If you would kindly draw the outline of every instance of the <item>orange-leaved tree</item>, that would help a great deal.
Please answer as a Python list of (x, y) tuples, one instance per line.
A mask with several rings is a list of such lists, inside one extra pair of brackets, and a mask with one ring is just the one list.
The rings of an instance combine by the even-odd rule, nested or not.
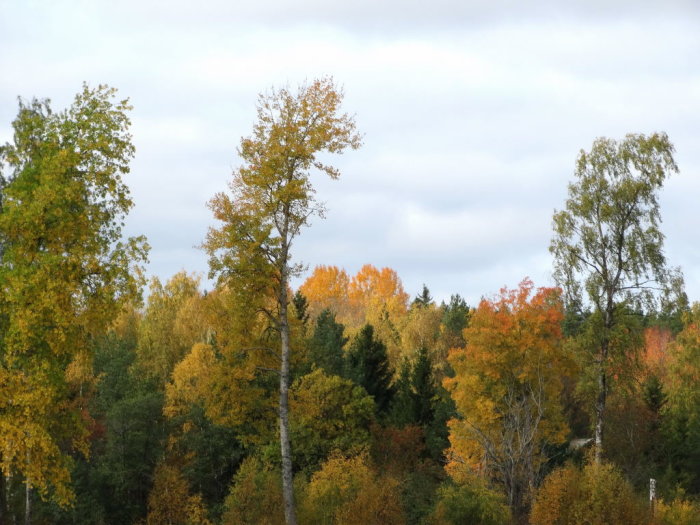
[(463, 332), (468, 345), (463, 349), (452, 349), (448, 359), (454, 370), (454, 377), (445, 379), (444, 383), (455, 402), (459, 417), (450, 421), (450, 473), (458, 480), (475, 471), (483, 473), (501, 484), (508, 497), (508, 501), (516, 513), (524, 512), (546, 456), (545, 444), (563, 442), (567, 432), (560, 405), (561, 378), (570, 365), (563, 351), (561, 326), (563, 312), (559, 289), (543, 288), (535, 290), (531, 281), (525, 279), (516, 290), (503, 289), (495, 300), (483, 299), (471, 318), (469, 327)]
[(334, 266), (319, 265), (315, 267), (312, 273), (301, 286), (299, 290), (309, 302), (308, 312), (312, 318), (316, 318), (324, 309), (329, 309), (341, 320), (347, 317), (349, 313), (348, 290), (349, 278), (345, 270)]

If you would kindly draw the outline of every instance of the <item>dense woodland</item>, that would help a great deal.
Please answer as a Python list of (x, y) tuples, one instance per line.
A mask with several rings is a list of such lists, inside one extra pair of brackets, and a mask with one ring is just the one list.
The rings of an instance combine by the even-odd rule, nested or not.
[[(307, 270), (294, 257), (294, 241), (324, 208), (315, 197), (309, 174), (341, 175), (326, 159), (362, 145), (353, 117), (341, 112), (342, 92), (327, 77), (292, 89), (272, 90), (258, 99), (258, 121), (238, 149), (240, 163), (227, 190), (208, 202), (214, 219), (201, 247), (208, 253), (214, 289), (204, 291), (200, 277), (184, 271), (165, 280), (143, 278), (148, 249), (146, 239), (122, 237), (123, 220), (133, 205), (124, 181), (134, 150), (129, 133), (128, 105), (110, 87), (84, 87), (67, 110), (54, 112), (46, 100), (21, 101), (12, 140), (0, 150), (0, 524), (509, 524), (700, 524), (700, 305), (690, 305), (684, 294), (682, 274), (664, 259), (658, 195), (666, 178), (677, 171), (669, 138), (663, 133), (597, 140), (578, 156), (566, 201), (553, 217), (552, 252), (557, 287), (539, 287), (525, 277), (511, 288), (485, 291), (480, 304), (470, 305), (456, 293), (446, 302), (435, 302), (426, 286), (412, 298), (393, 269), (365, 265), (354, 276), (331, 264)], [(649, 478), (656, 479), (656, 500), (649, 504)]]

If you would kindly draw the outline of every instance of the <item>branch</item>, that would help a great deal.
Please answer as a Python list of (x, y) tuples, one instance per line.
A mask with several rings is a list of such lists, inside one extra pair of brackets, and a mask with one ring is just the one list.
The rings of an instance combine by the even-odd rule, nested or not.
[(279, 375), (280, 373), (281, 372), (277, 369), (270, 368), (258, 366), (255, 366), (256, 370), (258, 370), (268, 372), (272, 372)]
[(280, 360), (281, 360), (281, 356), (276, 351), (269, 347), (261, 346), (255, 346), (251, 347), (241, 348), (241, 351), (252, 351), (259, 350), (264, 351), (275, 357)]

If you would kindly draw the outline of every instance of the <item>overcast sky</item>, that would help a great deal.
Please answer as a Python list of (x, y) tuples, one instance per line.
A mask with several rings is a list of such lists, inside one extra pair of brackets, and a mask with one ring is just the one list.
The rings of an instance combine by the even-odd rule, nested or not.
[(551, 285), (551, 213), (563, 206), (577, 154), (600, 135), (620, 139), (627, 133), (667, 132), (675, 146), (681, 173), (668, 181), (661, 198), (668, 262), (684, 269), (690, 300), (700, 300), (700, 236), (698, 204), (700, 193), (700, 1), (585, 0), (565, 2), (486, 0), (373, 0), (121, 1), (0, 0), (0, 143), (11, 139), (10, 123), (17, 113), (17, 96), (51, 98), (56, 110), (68, 105), (83, 82), (111, 84), (133, 103), (132, 132), (137, 151), (128, 181), (136, 203), (128, 222), (128, 234), (146, 234), (152, 247), (148, 272), (165, 279), (181, 269), (207, 273), (207, 259), (197, 247), (214, 221), (205, 203), (231, 179), (239, 139), (252, 131), (257, 94), (273, 86), (295, 85), (318, 76), (332, 75), (346, 92), (344, 108), (355, 115), (365, 146), (335, 159), (343, 174), (338, 182), (315, 178), (319, 199), (327, 203), (327, 220), (317, 220), (298, 240), (292, 253), (298, 262), (338, 265), (354, 273), (365, 263), (395, 268), (411, 296), (425, 283), (439, 300), (460, 292), (471, 304), (529, 276), (539, 285)]

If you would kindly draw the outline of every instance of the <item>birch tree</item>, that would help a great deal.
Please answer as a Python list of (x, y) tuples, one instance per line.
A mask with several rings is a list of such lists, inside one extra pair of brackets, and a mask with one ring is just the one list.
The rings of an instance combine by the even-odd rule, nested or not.
[(630, 309), (653, 308), (660, 299), (668, 301), (674, 295), (683, 297), (680, 271), (668, 269), (663, 251), (664, 236), (660, 229), (659, 192), (668, 176), (678, 171), (673, 155), (674, 148), (665, 132), (649, 135), (629, 134), (620, 142), (605, 138), (596, 139), (589, 153), (581, 150), (576, 165), (575, 181), (570, 184), (565, 209), (555, 212), (553, 219), (554, 235), (549, 248), (554, 257), (555, 278), (564, 289), (568, 305), (586, 305), (592, 308), (585, 345), (588, 354), (587, 369), (595, 377), (594, 428), (595, 460), (599, 463), (602, 454), (605, 411), (612, 373), (611, 368), (615, 356), (627, 351), (631, 340), (625, 329), (626, 316)]
[(292, 483), (292, 466), (289, 427), (288, 393), (290, 382), (290, 331), (288, 312), (290, 278), (299, 274), (303, 266), (292, 261), (292, 244), (313, 216), (324, 216), (324, 206), (316, 200), (310, 176), (314, 169), (336, 180), (340, 174), (339, 170), (318, 157), (322, 153), (341, 153), (348, 148), (356, 149), (362, 144), (353, 117), (340, 111), (343, 94), (329, 77), (300, 86), (296, 94), (287, 89), (275, 89), (258, 97), (257, 120), (251, 136), (242, 138), (238, 152), (243, 164), (234, 172), (229, 194), (219, 193), (208, 204), (221, 225), (209, 230), (204, 246), (210, 257), (210, 274), (242, 299), (241, 304), (251, 305), (254, 311), (265, 316), (270, 326), (279, 336), (279, 351), (271, 349), (278, 359), (279, 389), (278, 408), (285, 518), (288, 525), (296, 522)]

